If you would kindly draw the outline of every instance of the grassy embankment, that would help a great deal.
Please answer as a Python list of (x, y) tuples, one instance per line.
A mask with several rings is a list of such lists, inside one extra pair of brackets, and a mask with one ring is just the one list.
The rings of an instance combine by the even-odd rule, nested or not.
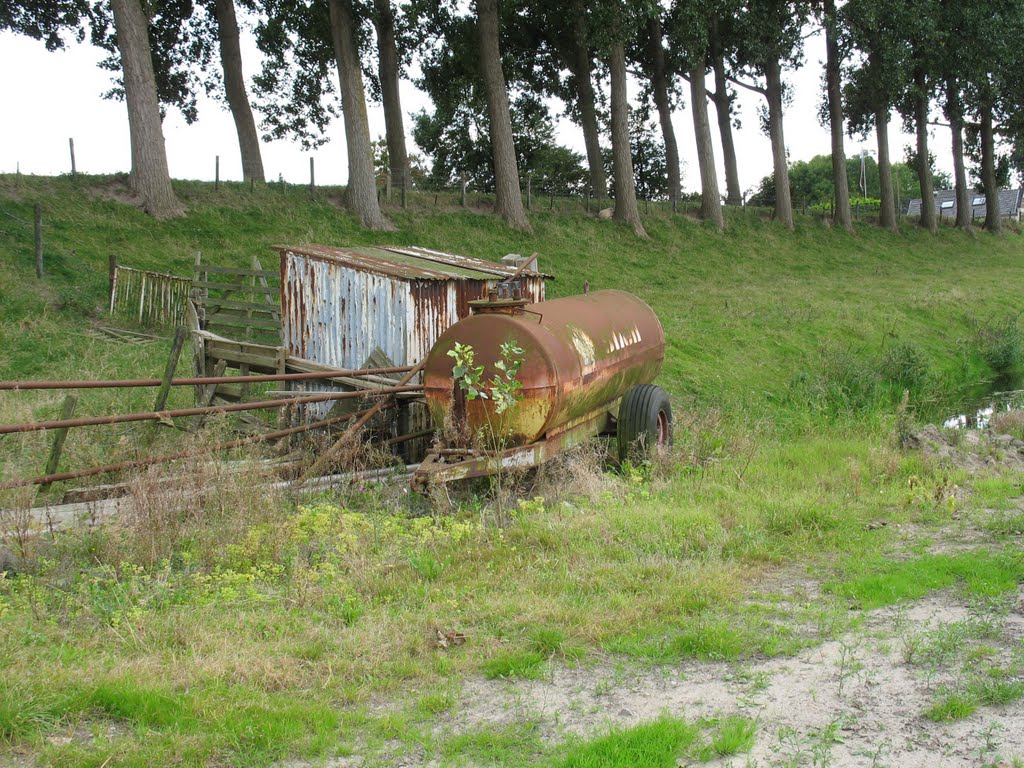
[[(156, 375), (164, 365), (162, 346), (128, 347), (82, 334), (105, 300), (107, 253), (127, 265), (188, 273), (196, 250), (213, 262), (241, 265), (254, 253), (272, 264), (272, 243), (411, 243), (485, 257), (539, 250), (544, 268), (557, 274), (553, 296), (577, 293), (583, 282), (634, 291), (656, 308), (670, 341), (661, 383), (672, 393), (680, 420), (678, 465), (658, 474), (641, 468), (576, 496), (555, 490), (498, 518), (479, 502), (447, 516), (410, 518), (401, 500), (377, 491), (296, 503), (229, 480), (213, 499), (200, 494), (118, 529), (69, 535), (37, 548), (0, 586), (0, 756), (31, 755), (40, 765), (268, 764), (279, 756), (344, 754), (437, 757), (442, 763), (626, 765), (630, 738), (664, 751), (649, 759), (670, 765), (683, 749), (699, 760), (715, 742), (747, 739), (748, 724), (698, 728), (670, 719), (650, 724), (643, 738), (626, 732), (568, 749), (528, 720), (512, 730), (456, 729), (462, 682), (475, 677), (543, 677), (552, 664), (588, 664), (605, 657), (649, 663), (786, 654), (835, 635), (858, 620), (850, 606), (875, 606), (953, 584), (982, 595), (1012, 590), (1024, 575), (1019, 555), (1000, 549), (963, 560), (924, 554), (894, 568), (892, 529), (865, 525), (878, 519), (938, 526), (973, 505), (998, 506), (1021, 491), (1016, 476), (987, 480), (983, 492), (957, 500), (946, 491), (966, 476), (944, 473), (898, 448), (894, 433), (1020, 364), (1021, 345), (1014, 326), (1024, 277), (1024, 239), (944, 232), (936, 238), (908, 229), (895, 236), (862, 226), (853, 237), (804, 220), (793, 234), (751, 216), (735, 215), (723, 236), (685, 217), (651, 216), (645, 243), (617, 226), (575, 214), (533, 214), (534, 235), (513, 234), (491, 217), (458, 210), (392, 212), (398, 233), (364, 233), (330, 201), (298, 189), (258, 191), (180, 184), (189, 216), (160, 224), (103, 195), (109, 184), (3, 177), (0, 184), (0, 379)], [(76, 467), (135, 449), (139, 430), (73, 431), (66, 462)], [(825, 597), (804, 605), (767, 589), (756, 603), (744, 599), (786, 565), (806, 566), (826, 583)], [(58, 393), (2, 393), (3, 421), (50, 417), (60, 408)], [(46, 439), (37, 436), (0, 441), (6, 476), (30, 473), (41, 467)], [(40, 285), (32, 272), (30, 208), (38, 200), (46, 210), (47, 276)], [(79, 415), (145, 406), (152, 393), (84, 393)], [(439, 649), (434, 630), (465, 632), (466, 644)], [(896, 416), (902, 390), (910, 390), (910, 416)]]

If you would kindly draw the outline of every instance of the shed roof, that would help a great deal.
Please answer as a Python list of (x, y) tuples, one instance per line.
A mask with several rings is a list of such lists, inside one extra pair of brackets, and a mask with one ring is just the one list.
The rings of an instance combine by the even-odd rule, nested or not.
[[(274, 246), (281, 253), (290, 253), (314, 259), (333, 262), (359, 271), (370, 272), (406, 280), (430, 280), (437, 281), (460, 280), (489, 280), (510, 278), (515, 274), (516, 268), (509, 265), (417, 247), (367, 246), (341, 248), (319, 245), (299, 246)], [(523, 276), (550, 278), (550, 275), (527, 270)]]

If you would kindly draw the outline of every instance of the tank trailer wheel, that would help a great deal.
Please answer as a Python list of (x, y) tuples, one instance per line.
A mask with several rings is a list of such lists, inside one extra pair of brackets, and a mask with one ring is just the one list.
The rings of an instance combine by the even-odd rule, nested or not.
[(620, 462), (632, 459), (641, 460), (648, 458), (656, 448), (672, 446), (673, 423), (671, 405), (667, 392), (656, 385), (644, 384), (635, 386), (626, 392), (621, 401), (617, 423), (618, 454)]

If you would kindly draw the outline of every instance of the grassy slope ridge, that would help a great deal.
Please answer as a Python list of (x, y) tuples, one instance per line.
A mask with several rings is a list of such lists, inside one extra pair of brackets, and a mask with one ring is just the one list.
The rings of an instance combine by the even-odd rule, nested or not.
[[(184, 219), (156, 223), (133, 208), (106, 198), (112, 182), (75, 186), (67, 179), (24, 179), (18, 187), (10, 176), (0, 178), (0, 235), (0, 330), (5, 341), (0, 354), (0, 377), (70, 374), (88, 375), (94, 350), (67, 331), (80, 330), (85, 316), (99, 313), (105, 300), (107, 254), (115, 253), (124, 265), (189, 274), (196, 251), (212, 263), (243, 264), (255, 253), (270, 267), (277, 257), (269, 246), (282, 243), (365, 244), (386, 243), (414, 244), (495, 259), (506, 253), (539, 251), (543, 266), (557, 275), (553, 296), (579, 293), (586, 278), (594, 289), (614, 287), (636, 292), (656, 309), (666, 329), (669, 346), (663, 381), (676, 396), (693, 396), (701, 405), (758, 403), (766, 392), (778, 395), (798, 373), (815, 368), (821, 347), (835, 346), (872, 356), (897, 339), (918, 344), (936, 370), (947, 375), (960, 363), (954, 354), (959, 340), (971, 337), (971, 323), (1017, 311), (1024, 269), (1024, 240), (1012, 234), (999, 238), (945, 231), (937, 238), (910, 228), (895, 236), (864, 225), (853, 237), (805, 219), (794, 234), (750, 216), (735, 215), (724, 235), (685, 217), (652, 216), (647, 223), (651, 241), (639, 241), (625, 229), (581, 214), (533, 213), (534, 235), (512, 232), (491, 216), (455, 209), (438, 213), (389, 211), (400, 231), (382, 234), (362, 230), (331, 201), (298, 188), (250, 191), (195, 183), (176, 185), (190, 212)], [(44, 205), (47, 276), (40, 287), (32, 272), (31, 208), (35, 201)]]
[[(801, 380), (854, 390), (875, 373), (886, 350), (909, 344), (916, 352), (898, 359), (928, 369), (921, 400), (992, 373), (970, 347), (979, 327), (1018, 312), (1024, 239), (910, 231), (894, 236), (864, 226), (853, 237), (804, 220), (794, 234), (739, 213), (723, 235), (684, 217), (651, 216), (645, 223), (652, 240), (639, 242), (627, 229), (576, 214), (533, 214), (534, 236), (518, 234), (478, 211), (390, 212), (400, 232), (383, 235), (362, 231), (330, 201), (310, 201), (306, 191), (175, 185), (191, 212), (181, 220), (159, 224), (103, 195), (109, 184), (74, 187), (69, 179), (0, 179), (0, 378), (157, 374), (166, 350), (120, 346), (79, 334), (105, 301), (107, 253), (115, 252), (126, 265), (188, 273), (196, 249), (213, 262), (242, 264), (274, 243), (409, 243), (485, 257), (540, 251), (543, 267), (557, 274), (553, 295), (574, 294), (584, 282), (634, 291), (651, 303), (665, 325), (670, 347), (662, 380), (695, 424), (678, 441), (686, 457), (703, 460), (653, 482), (640, 470), (619, 477), (593, 499), (527, 501), (500, 516), (474, 505), (447, 516), (408, 518), (392, 500), (373, 491), (295, 506), (243, 483), (218, 485), (217, 497), (181, 510), (161, 508), (125, 529), (61, 537), (21, 574), (0, 579), (0, 760), (30, 756), (40, 766), (270, 765), (282, 757), (356, 752), (374, 766), (435, 757), (445, 765), (634, 765), (670, 765), (698, 731), (670, 719), (578, 746), (528, 719), (505, 730), (459, 726), (463, 682), (484, 677), (542, 678), (556, 664), (653, 663), (785, 655), (836, 636), (858, 620), (849, 605), (878, 606), (958, 582), (970, 594), (1006, 593), (1024, 580), (1024, 565), (1012, 553), (895, 558), (898, 533), (874, 520), (939, 527), (984, 507), (1010, 510), (1020, 491), (1019, 477), (992, 478), (965, 500), (953, 492), (965, 473), (946, 473), (894, 448), (880, 409), (863, 396), (841, 421), (824, 417)], [(772, 569), (800, 563), (826, 584), (820, 600), (772, 592)], [(61, 397), (0, 392), (3, 419), (53, 413)], [(45, 208), (48, 275), (41, 287), (32, 272), (30, 208), (38, 200)], [(464, 631), (466, 644), (441, 650), (435, 631)], [(113, 403), (83, 398), (79, 413), (101, 412)], [(181, 485), (203, 482), (197, 467), (180, 468)], [(754, 739), (749, 723), (737, 724), (735, 744)], [(997, 534), (1012, 547), (1015, 518)]]

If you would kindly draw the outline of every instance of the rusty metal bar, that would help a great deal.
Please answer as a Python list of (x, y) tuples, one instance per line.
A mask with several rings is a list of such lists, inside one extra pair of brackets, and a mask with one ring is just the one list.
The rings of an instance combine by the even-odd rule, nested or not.
[(383, 442), (388, 446), (398, 444), (415, 439), (430, 436), (435, 433), (435, 429), (425, 429), (419, 431), (391, 438)]
[(530, 257), (521, 264), (517, 270), (511, 277), (504, 280), (501, 282), (512, 282), (519, 278), (526, 270), (530, 264), (535, 263), (540, 252), (534, 251)]
[(104, 416), (22, 423), (18, 424), (0, 425), (0, 434), (5, 434), (56, 429), (67, 427), (79, 427), (145, 421), (160, 421), (170, 418), (219, 413), (278, 408), (285, 405), (295, 405), (307, 403), (326, 402), (369, 396), (398, 394), (404, 392), (422, 391), (422, 385), (400, 385), (384, 389), (360, 390), (314, 395), (298, 398), (282, 398), (244, 403), (172, 410), (157, 412), (141, 412), (111, 416)]
[[(283, 381), (326, 379), (405, 373), (411, 370), (413, 366), (392, 366), (394, 367), (363, 369), (334, 369), (321, 371), (286, 374), (263, 374), (247, 376), (205, 377), (179, 378), (171, 381), (171, 386), (193, 386), (198, 385), (243, 383), (250, 384)], [(0, 391), (109, 388), (148, 387), (160, 386), (162, 382), (160, 378), (148, 379), (118, 380), (40, 381), (18, 381), (0, 382)]]
[[(313, 464), (299, 479), (299, 483), (304, 482), (325, 466), (348, 440), (378, 412), (384, 407), (388, 400), (382, 400), (374, 406), (365, 411), (355, 423), (349, 426), (341, 436), (323, 453), (315, 460)], [(426, 366), (427, 358), (424, 358), (406, 373), (393, 390), (401, 390), (410, 381)], [(417, 388), (422, 389), (422, 384)]]
[(235, 448), (254, 443), (278, 439), (302, 432), (329, 426), (363, 416), (372, 409), (365, 410), (337, 416), (319, 421), (266, 433), (259, 434), (199, 449), (182, 451), (171, 454), (126, 461), (115, 464), (81, 470), (52, 474), (0, 483), (0, 490), (5, 490), (32, 485), (48, 485), (54, 482), (76, 479), (173, 461)]

